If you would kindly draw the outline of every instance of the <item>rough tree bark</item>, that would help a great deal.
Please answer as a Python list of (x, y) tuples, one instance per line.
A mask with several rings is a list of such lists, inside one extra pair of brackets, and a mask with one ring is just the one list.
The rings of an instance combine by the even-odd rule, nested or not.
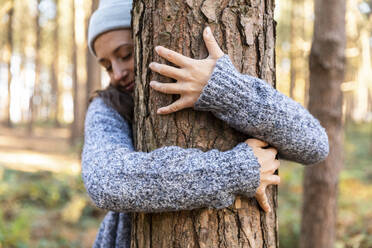
[(343, 128), (342, 119), (342, 93), (340, 89), (340, 84), (342, 83), (345, 69), (345, 58), (344, 53), (346, 40), (345, 33), (345, 0), (315, 0), (315, 12), (314, 35), (310, 58), (310, 90), (309, 109), (312, 114), (319, 119), (321, 123), (326, 129), (329, 137), (330, 151), (328, 158), (323, 162), (311, 167), (306, 167), (304, 178), (304, 196), (301, 233), (300, 246), (304, 248), (310, 247), (325, 248), (333, 247), (335, 235), (335, 229), (337, 214), (338, 175), (343, 163), (342, 149), (343, 143), (342, 132)]
[[(249, 1), (237, 0), (140, 0), (134, 1), (132, 26), (135, 44), (136, 69), (135, 112), (134, 137), (137, 150), (148, 151), (164, 146), (173, 145), (184, 147), (196, 147), (205, 151), (214, 148), (224, 151), (233, 147), (247, 137), (235, 131), (208, 113), (196, 112), (190, 109), (166, 116), (156, 115), (156, 108), (170, 104), (177, 96), (166, 95), (150, 90), (149, 84), (150, 80), (158, 80), (162, 82), (171, 82), (172, 80), (150, 72), (148, 66), (151, 61), (166, 62), (155, 54), (153, 48), (157, 45), (162, 45), (193, 58), (204, 58), (208, 55), (202, 39), (202, 31), (206, 25), (210, 26), (223, 50), (228, 53), (234, 64), (241, 72), (260, 77), (275, 86), (275, 23), (273, 19), (274, 4), (272, 0), (253, 0)], [(255, 199), (237, 199), (234, 205), (220, 211), (204, 209), (163, 213), (137, 213), (133, 215), (132, 226), (132, 248), (187, 247), (278, 247), (278, 233), (276, 209), (277, 203), (277, 190), (272, 186), (268, 191), (270, 201), (274, 211), (266, 215), (259, 209)]]

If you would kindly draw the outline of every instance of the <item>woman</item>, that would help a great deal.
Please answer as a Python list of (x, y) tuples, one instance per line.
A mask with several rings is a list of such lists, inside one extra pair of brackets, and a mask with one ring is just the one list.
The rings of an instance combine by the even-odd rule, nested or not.
[(183, 210), (207, 207), (219, 209), (230, 206), (238, 194), (248, 197), (255, 197), (264, 211), (271, 211), (265, 193), (267, 185), (278, 184), (281, 178), (273, 173), (279, 166), (279, 161), (275, 157), (277, 153), (282, 158), (306, 164), (313, 164), (325, 159), (329, 151), (327, 134), (316, 119), (298, 103), (280, 93), (262, 80), (237, 72), (227, 55), (223, 54), (208, 27), (204, 30), (203, 37), (210, 55), (205, 60), (194, 60), (160, 46), (155, 51), (162, 57), (179, 66), (180, 68), (154, 63), (150, 63), (150, 70), (178, 80), (176, 84), (151, 82), (152, 89), (168, 94), (181, 94), (180, 99), (170, 105), (158, 109), (158, 114), (168, 114), (189, 107), (202, 111), (209, 111), (235, 129), (260, 139), (249, 139), (237, 145), (229, 151), (221, 152), (215, 149), (206, 152), (193, 148), (185, 149), (175, 146), (163, 147), (147, 153), (135, 151), (133, 147), (131, 123), (133, 109), (132, 94), (134, 86), (134, 67), (133, 42), (131, 37), (130, 22), (131, 1), (115, 0), (105, 0), (100, 3), (99, 7), (91, 17), (89, 28), (89, 47), (101, 65), (105, 67), (111, 79), (110, 86), (105, 90), (98, 92), (98, 96), (91, 102), (86, 116), (85, 129), (85, 140), (82, 159), (82, 175), (87, 192), (97, 206), (110, 211), (101, 224), (94, 247), (130, 247), (130, 212), (154, 212)]

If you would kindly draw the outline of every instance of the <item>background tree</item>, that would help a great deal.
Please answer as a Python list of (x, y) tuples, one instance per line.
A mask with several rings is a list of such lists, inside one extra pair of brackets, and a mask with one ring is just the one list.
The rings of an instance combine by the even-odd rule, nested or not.
[(29, 109), (30, 117), (28, 125), (28, 129), (29, 133), (31, 133), (35, 122), (37, 117), (37, 110), (39, 106), (40, 100), (40, 88), (39, 90), (40, 83), (40, 79), (41, 61), (40, 57), (41, 41), (41, 37), (40, 14), (40, 9), (39, 11), (40, 0), (36, 0), (36, 13), (34, 22), (36, 23), (34, 25), (36, 36), (34, 52), (34, 67), (35, 65), (34, 82), (33, 91), (32, 95), (30, 99)]
[(13, 50), (13, 31), (12, 26), (13, 28), (14, 8), (14, 4), (11, 0), (8, 4), (8, 11), (7, 15), (8, 15), (7, 36), (6, 49), (5, 54), (6, 52), (5, 58), (7, 65), (7, 78), (8, 82), (7, 86), (8, 92), (7, 103), (6, 120), (6, 124), (9, 128), (11, 125), (10, 107), (11, 101), (11, 83), (12, 79), (11, 64), (11, 57)]
[[(86, 35), (87, 23), (86, 12), (91, 12), (83, 10), (92, 5), (81, 1), (77, 1), (73, 0), (72, 2), (73, 6), (72, 21), (71, 25), (73, 26), (72, 53), (73, 75), (73, 97), (74, 119), (71, 126), (71, 140), (72, 144), (81, 144), (84, 132), (84, 123), (85, 115), (88, 104), (87, 80), (91, 80), (91, 77), (96, 75), (95, 69), (99, 70), (98, 66), (91, 68), (88, 73), (86, 66), (88, 65), (86, 53), (87, 53)], [(91, 73), (93, 75), (87, 75)]]
[[(73, 28), (72, 33), (72, 58), (73, 70), (72, 74), (73, 88), (73, 99), (74, 119), (71, 126), (71, 140), (72, 144), (81, 144), (84, 131), (84, 122), (85, 114), (87, 106), (87, 71), (85, 67), (87, 65), (86, 58), (86, 41), (85, 37), (86, 29), (85, 25), (86, 23), (86, 19), (83, 13), (82, 7), (84, 2), (78, 2), (74, 0), (72, 2), (72, 20), (71, 24)], [(93, 71), (90, 72), (94, 73)]]
[(304, 106), (306, 106), (306, 100), (304, 103), (305, 98), (303, 95), (306, 91), (304, 89), (305, 85), (306, 71), (305, 67), (306, 60), (304, 56), (304, 51), (305, 25), (304, 17), (305, 7), (304, 0), (292, 0), (291, 5), (290, 32), (290, 53), (289, 51), (291, 64), (290, 67), (290, 85), (289, 96), (294, 99), (303, 102)]
[(53, 41), (55, 53), (50, 66), (51, 82), (51, 118), (56, 126), (60, 126), (60, 123), (58, 118), (59, 114), (59, 106), (60, 104), (59, 91), (59, 40), (60, 42), (59, 35), (59, 12), (60, 10), (58, 4), (59, 4), (59, 0), (55, 0), (55, 15), (54, 20), (53, 37)]
[(72, 9), (71, 18), (71, 32), (72, 30), (71, 45), (72, 48), (71, 53), (72, 69), (72, 73), (73, 105), (73, 118), (74, 120), (71, 125), (71, 143), (74, 144), (77, 140), (78, 135), (79, 137), (79, 131), (78, 124), (77, 120), (79, 116), (78, 95), (78, 87), (77, 62), (78, 64), (77, 57), (76, 32), (76, 11), (75, 0), (71, 0), (71, 11)]
[[(101, 70), (100, 66), (97, 62), (96, 58), (90, 52), (88, 47), (86, 47), (87, 75), (87, 97), (86, 102), (89, 102), (89, 99), (93, 92), (101, 88)], [(97, 9), (99, 1), (97, 0), (93, 0), (91, 4), (91, 8), (90, 13), (93, 13), (94, 10)], [(90, 15), (86, 15), (86, 27), (89, 27), (88, 26)]]
[(337, 201), (339, 174), (343, 161), (343, 139), (342, 132), (343, 128), (342, 117), (342, 93), (340, 87), (344, 79), (345, 61), (344, 53), (346, 44), (345, 25), (345, 0), (315, 0), (315, 17), (313, 42), (310, 57), (310, 75), (309, 110), (321, 123), (326, 129), (328, 134), (330, 146), (330, 153), (328, 157), (325, 161), (310, 167), (306, 167), (303, 184), (304, 190), (300, 246), (304, 248), (310, 247), (327, 248), (333, 247), (336, 229), (335, 229), (337, 217)]
[[(183, 147), (196, 147), (206, 150), (212, 149), (227, 150), (246, 138), (215, 118), (209, 113), (196, 112), (189, 109), (161, 117), (156, 114), (156, 108), (170, 104), (175, 100), (174, 96), (164, 95), (149, 89), (150, 79), (165, 82), (172, 81), (151, 73), (148, 69), (149, 62), (161, 60), (154, 52), (154, 45), (161, 45), (194, 58), (204, 58), (208, 55), (201, 36), (204, 25), (209, 25), (222, 48), (230, 57), (235, 65), (241, 72), (260, 77), (275, 86), (275, 27), (273, 18), (274, 4), (271, 0), (259, 1), (235, 1), (215, 0), (200, 1), (162, 0), (164, 1), (134, 1), (133, 21), (135, 45), (136, 69), (135, 117), (134, 134), (136, 150), (149, 151), (165, 145), (177, 145)], [(134, 214), (132, 226), (132, 247), (274, 247), (278, 246), (276, 207), (276, 188), (269, 188), (269, 198), (274, 211), (268, 214), (263, 213), (258, 207), (255, 199), (237, 199), (235, 205), (219, 211), (204, 209), (155, 214)]]

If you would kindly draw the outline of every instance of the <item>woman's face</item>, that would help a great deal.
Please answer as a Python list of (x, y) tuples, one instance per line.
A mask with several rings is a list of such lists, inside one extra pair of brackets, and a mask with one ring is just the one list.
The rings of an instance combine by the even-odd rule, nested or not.
[(133, 41), (131, 37), (131, 29), (121, 29), (119, 30), (110, 31), (101, 35), (96, 39), (94, 43), (94, 47), (97, 57), (99, 63), (105, 68), (109, 75), (111, 80), (111, 84), (117, 87), (121, 90), (132, 92), (134, 88), (134, 52)]

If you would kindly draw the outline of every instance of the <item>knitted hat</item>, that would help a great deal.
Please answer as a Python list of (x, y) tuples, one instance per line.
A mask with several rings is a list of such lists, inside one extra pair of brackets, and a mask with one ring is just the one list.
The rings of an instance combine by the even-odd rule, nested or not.
[(130, 28), (131, 24), (131, 20), (132, 0), (100, 0), (99, 6), (97, 10), (93, 13), (90, 19), (88, 33), (88, 45), (91, 52), (96, 55), (93, 44), (98, 36), (108, 31), (124, 28)]

